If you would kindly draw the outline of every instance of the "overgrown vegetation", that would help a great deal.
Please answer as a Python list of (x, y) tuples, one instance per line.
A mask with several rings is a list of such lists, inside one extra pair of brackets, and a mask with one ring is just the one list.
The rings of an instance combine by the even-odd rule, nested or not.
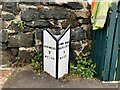
[(15, 18), (12, 22), (18, 26), (19, 28), (23, 30), (25, 27), (24, 23), (23, 22), (23, 21), (16, 19)]
[(93, 78), (95, 76), (96, 72), (95, 70), (96, 66), (97, 65), (93, 64), (92, 60), (87, 57), (85, 57), (77, 56), (76, 59), (75, 59), (77, 63), (76, 64), (76, 65), (71, 63), (70, 66), (70, 72), (73, 76), (73, 73), (75, 75), (79, 75), (81, 77), (89, 78)]
[(33, 68), (36, 72), (41, 72), (42, 68), (42, 53), (40, 52), (36, 52), (36, 54), (30, 59), (30, 63)]

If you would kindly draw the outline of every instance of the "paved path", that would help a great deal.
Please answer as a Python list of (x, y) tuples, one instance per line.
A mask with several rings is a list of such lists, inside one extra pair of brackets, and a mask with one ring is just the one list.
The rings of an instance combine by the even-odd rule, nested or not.
[(42, 72), (40, 75), (39, 75), (35, 73), (30, 69), (26, 69), (28, 70), (22, 70), (18, 71), (20, 70), (15, 71), (13, 75), (11, 76), (10, 77), (4, 85), (3, 87), (6, 88), (118, 88), (118, 84), (104, 84), (100, 81), (96, 79), (87, 80), (87, 79), (80, 78), (75, 80), (76, 79), (72, 80), (74, 79), (70, 80), (72, 79), (61, 79), (57, 80), (52, 77), (51, 76), (47, 74)]
[(13, 69), (11, 68), (4, 68), (0, 67), (0, 90), (1, 90), (4, 84), (12, 73), (13, 71)]

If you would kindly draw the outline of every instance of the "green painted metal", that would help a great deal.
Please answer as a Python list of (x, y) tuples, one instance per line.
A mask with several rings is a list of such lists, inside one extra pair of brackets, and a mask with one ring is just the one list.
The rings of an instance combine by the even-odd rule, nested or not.
[(94, 60), (94, 56), (95, 52), (94, 54), (95, 50), (95, 46), (96, 36), (95, 37), (96, 33), (95, 31), (92, 31), (92, 47), (91, 52), (91, 56), (93, 60), (93, 62), (95, 62)]
[(96, 63), (96, 57), (97, 49), (96, 51), (97, 47), (97, 33), (99, 33), (95, 31), (95, 35), (94, 46), (94, 51), (93, 58), (93, 62)]
[(120, 80), (120, 50), (119, 52), (119, 59), (118, 64), (117, 73), (116, 76), (117, 74), (116, 79), (117, 81)]
[[(103, 31), (99, 30), (95, 33), (97, 33), (96, 36), (97, 34), (96, 41), (96, 46), (95, 59), (96, 65), (99, 66), (99, 56), (100, 50), (101, 48), (100, 47), (101, 43), (100, 45), (101, 41), (100, 43), (101, 39), (102, 32)], [(99, 70), (99, 67), (96, 67), (96, 72), (100, 71)], [(98, 74), (98, 73), (97, 72), (97, 74)]]
[[(116, 72), (116, 79), (117, 81), (120, 80), (120, 48), (119, 46), (118, 55), (118, 66)], [(117, 22), (118, 30), (118, 42), (120, 47), (120, 14), (119, 12), (118, 18), (118, 24)], [(120, 11), (120, 5), (119, 7), (119, 11)]]
[(99, 64), (100, 62), (99, 67), (99, 69), (98, 76), (101, 81), (102, 79), (102, 75), (104, 67), (104, 61), (105, 63), (104, 57), (105, 59), (105, 55), (106, 47), (105, 49), (106, 45), (106, 38), (107, 30), (107, 26), (105, 26), (101, 31), (103, 32), (102, 36), (101, 47), (100, 59)]
[[(105, 27), (99, 30), (93, 31), (92, 30), (92, 34), (95, 34), (93, 35), (92, 36), (92, 48), (91, 53), (92, 53), (91, 55), (94, 63), (96, 63), (96, 68), (97, 74), (100, 80), (107, 81), (113, 81), (115, 76), (115, 72), (116, 72), (116, 76), (115, 80), (120, 80), (120, 50), (119, 52), (118, 67), (116, 67), (116, 65), (118, 54), (118, 39), (120, 43), (120, 35), (117, 35), (120, 33), (120, 14), (119, 17), (117, 24), (116, 23), (116, 15), (117, 5), (113, 5), (111, 9), (109, 10), (112, 10), (108, 15), (105, 26), (103, 26)], [(120, 12), (120, 7), (119, 10)], [(119, 36), (119, 38), (117, 37)]]
[(109, 80), (112, 81), (114, 80), (114, 75), (116, 67), (116, 62), (118, 55), (118, 51), (117, 53), (118, 49), (118, 24), (116, 23), (117, 24), (117, 28), (114, 29), (116, 29), (115, 32), (115, 38), (114, 36), (115, 40), (113, 40), (113, 47), (112, 58), (111, 62), (110, 73)]
[(105, 59), (105, 64), (104, 69), (103, 80), (106, 81), (107, 81), (109, 77), (110, 63), (112, 51), (112, 47), (114, 32), (116, 19), (116, 15), (115, 11), (117, 10), (117, 6), (115, 5), (114, 4), (111, 8), (112, 10), (110, 19), (110, 23), (108, 33), (108, 38), (107, 45), (107, 49)]
[(99, 74), (100, 70), (99, 72), (100, 68), (101, 58), (102, 51), (102, 47), (103, 37), (103, 30), (100, 29), (100, 34), (99, 32), (100, 37), (99, 35), (99, 41), (98, 52), (97, 57), (98, 55), (97, 60), (98, 65), (97, 70), (98, 68), (97, 72), (98, 70), (98, 78), (100, 75)]

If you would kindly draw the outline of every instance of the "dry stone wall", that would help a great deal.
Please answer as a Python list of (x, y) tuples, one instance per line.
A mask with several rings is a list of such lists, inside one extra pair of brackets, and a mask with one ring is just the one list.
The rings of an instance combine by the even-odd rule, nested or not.
[(6, 2), (1, 2), (0, 5), (0, 13), (1, 11), (0, 18), (0, 50), (1, 64), (10, 61), (14, 62), (16, 59), (27, 60), (37, 51), (41, 51), (42, 45), (42, 31), (48, 28), (52, 33), (57, 35), (62, 33), (67, 26), (71, 24), (71, 59), (74, 60), (74, 59), (77, 55), (81, 55), (86, 56), (90, 54), (91, 41), (91, 37), (90, 12), (90, 5), (86, 2), (71, 2), (59, 4), (54, 2)]

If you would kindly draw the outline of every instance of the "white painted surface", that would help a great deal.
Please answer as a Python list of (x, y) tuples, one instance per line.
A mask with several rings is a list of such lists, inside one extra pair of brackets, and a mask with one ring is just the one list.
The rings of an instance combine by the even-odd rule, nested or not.
[[(69, 29), (61, 39), (60, 38), (59, 44), (62, 43), (63, 43), (65, 44), (59, 45), (59, 59), (58, 64), (59, 64), (58, 67), (58, 78), (62, 77), (64, 74), (68, 74), (68, 70), (69, 58), (69, 43), (65, 43), (66, 42), (70, 42), (70, 31)], [(63, 47), (63, 48), (62, 49), (62, 47)]]
[[(43, 59), (44, 63), (43, 61), (44, 67), (44, 71), (45, 71), (51, 75), (52, 76), (56, 78), (56, 73), (58, 73), (58, 78), (62, 77), (63, 75), (68, 73), (69, 56), (69, 50), (70, 34), (70, 28), (59, 41), (58, 44), (59, 42), (58, 49), (59, 47), (58, 52), (58, 56), (56, 56), (56, 50), (57, 52), (56, 47), (56, 45), (57, 41), (46, 31), (47, 30), (43, 31), (43, 38), (44, 36), (43, 45), (43, 53), (44, 61)], [(58, 70), (56, 70), (57, 66), (56, 64), (56, 60), (58, 60)], [(56, 35), (53, 37), (57, 38), (57, 39), (60, 38), (60, 35), (59, 35), (56, 37)], [(47, 48), (50, 47), (54, 48), (55, 49)], [(61, 44), (62, 43), (64, 44)], [(61, 48), (62, 47), (64, 48)], [(56, 72), (57, 71), (59, 72)]]
[[(43, 50), (44, 64), (44, 71), (45, 71), (51, 75), (51, 76), (56, 77), (56, 50), (49, 49), (50, 48), (43, 47), (44, 51)], [(56, 42), (49, 33), (45, 30), (43, 36), (44, 34), (44, 40), (43, 45), (45, 46), (54, 47), (56, 49)], [(52, 59), (50, 58), (54, 58), (54, 60)], [(50, 53), (49, 54), (49, 52), (50, 52)], [(46, 56), (47, 56), (47, 57), (46, 58)]]

